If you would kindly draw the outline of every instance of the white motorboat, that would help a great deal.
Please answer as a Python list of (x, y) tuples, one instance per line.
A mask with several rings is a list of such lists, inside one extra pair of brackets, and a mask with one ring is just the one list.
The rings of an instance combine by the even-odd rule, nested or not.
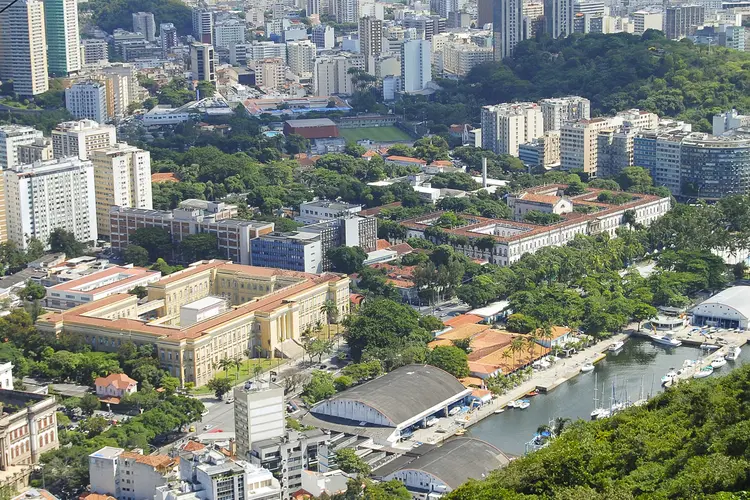
[(587, 373), (592, 371), (596, 368), (595, 367), (590, 361), (586, 361), (582, 366), (580, 370), (583, 373)]
[(613, 352), (617, 351), (623, 347), (624, 345), (624, 341), (616, 341), (608, 347), (608, 351)]
[(737, 346), (734, 345), (730, 345), (732, 346), (729, 346), (727, 354), (725, 355), (725, 359), (728, 360), (732, 361), (737, 360), (741, 352), (741, 348)]
[(449, 413), (448, 414), (449, 416), (453, 416), (457, 414), (460, 410), (461, 408), (458, 406), (455, 407), (450, 409)]
[(696, 362), (697, 361), (688, 359), (683, 362), (683, 368), (690, 368), (695, 366)]
[(658, 335), (649, 335), (652, 341), (658, 344), (663, 345), (670, 347), (677, 347), (682, 345), (682, 342), (671, 337), (667, 335), (660, 336)]
[(668, 373), (661, 377), (661, 381), (662, 385), (668, 384), (674, 381), (675, 377), (676, 379), (678, 375), (674, 369), (670, 369)]
[(505, 410), (505, 408), (501, 408), (496, 410), (495, 409), (494, 414), (500, 414), (504, 412)]
[(526, 400), (519, 400), (518, 402), (517, 400), (517, 404), (516, 408), (523, 410), (527, 409), (530, 405), (530, 402)]
[(720, 346), (716, 344), (714, 344), (702, 343), (700, 346), (701, 349), (707, 350), (712, 351), (710, 350), (715, 350), (719, 349)]
[(727, 363), (726, 359), (722, 356), (721, 355), (717, 355), (711, 362), (710, 366), (714, 369), (720, 368), (726, 365)]
[(709, 365), (696, 372), (693, 376), (694, 379), (698, 379), (705, 378), (709, 376), (713, 373), (714, 369), (711, 365)]
[(591, 419), (591, 420), (595, 420), (609, 417), (611, 413), (609, 409), (603, 408), (596, 408), (596, 409), (592, 411), (590, 415)]
[(508, 408), (517, 408), (519, 401), (511, 400), (507, 405)]

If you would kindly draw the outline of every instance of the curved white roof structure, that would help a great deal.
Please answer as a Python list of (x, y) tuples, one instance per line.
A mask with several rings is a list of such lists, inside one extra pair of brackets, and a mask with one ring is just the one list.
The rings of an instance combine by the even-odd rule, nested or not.
[[(722, 291), (698, 305), (692, 311), (694, 324), (714, 324), (725, 327), (739, 327), (747, 330), (750, 317), (750, 286), (735, 286)], [(723, 324), (722, 321), (737, 322), (737, 325), (731, 324)]]

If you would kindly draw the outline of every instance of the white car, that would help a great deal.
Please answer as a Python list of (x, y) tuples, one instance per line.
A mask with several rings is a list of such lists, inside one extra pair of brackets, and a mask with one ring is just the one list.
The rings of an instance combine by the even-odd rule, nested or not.
[(209, 430), (214, 427), (212, 426), (214, 425), (208, 424), (203, 427), (204, 432), (205, 431)]

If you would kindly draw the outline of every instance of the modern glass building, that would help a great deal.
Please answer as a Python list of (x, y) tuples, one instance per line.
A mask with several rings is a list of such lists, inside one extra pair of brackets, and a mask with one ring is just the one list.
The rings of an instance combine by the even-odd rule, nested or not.
[(81, 68), (81, 57), (78, 18), (77, 0), (44, 0), (44, 12), (46, 29), (48, 72), (53, 76), (66, 76), (71, 73), (78, 72)]

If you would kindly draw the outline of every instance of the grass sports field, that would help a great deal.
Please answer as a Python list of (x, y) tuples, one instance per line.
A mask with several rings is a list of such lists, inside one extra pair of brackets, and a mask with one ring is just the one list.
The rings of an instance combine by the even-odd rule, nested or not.
[(353, 142), (364, 139), (368, 139), (377, 142), (414, 141), (406, 132), (392, 126), (386, 126), (384, 127), (373, 127), (349, 129), (339, 129), (340, 135), (348, 141)]

